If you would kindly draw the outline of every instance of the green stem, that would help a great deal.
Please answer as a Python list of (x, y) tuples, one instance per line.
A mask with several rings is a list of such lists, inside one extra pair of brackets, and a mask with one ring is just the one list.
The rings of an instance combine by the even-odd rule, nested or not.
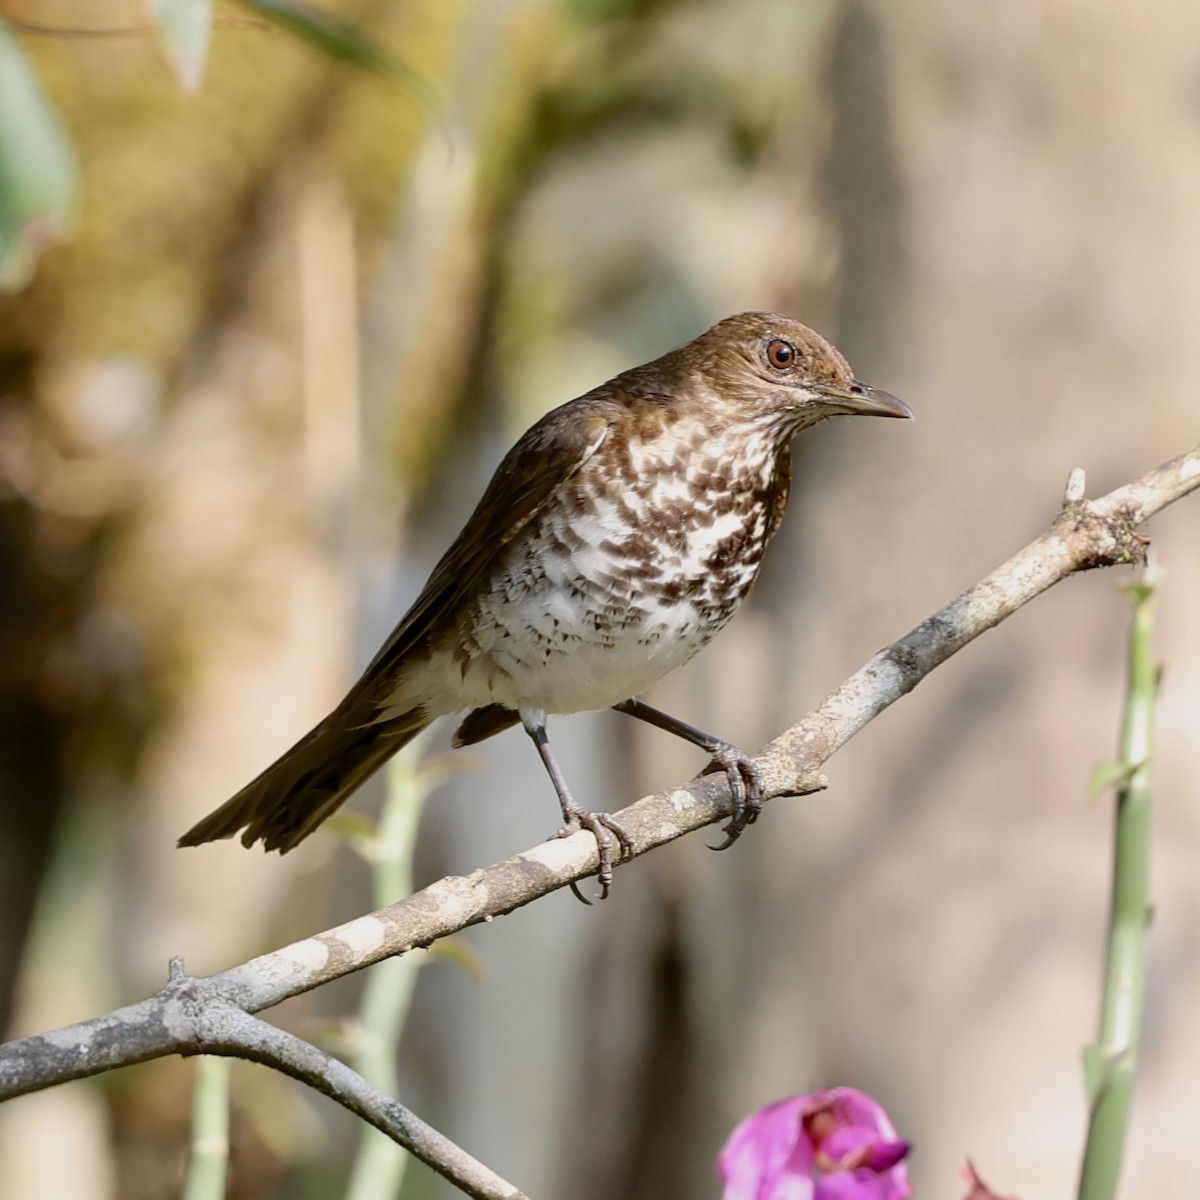
[(1120, 785), (1116, 795), (1113, 872), (1104, 988), (1098, 1040), (1084, 1051), (1090, 1109), (1088, 1130), (1078, 1190), (1079, 1200), (1112, 1200), (1117, 1191), (1131, 1105), (1144, 1002), (1149, 915), (1148, 889), (1152, 802), (1150, 763), (1154, 706), (1158, 676), (1152, 645), (1155, 578), (1148, 568), (1140, 582), (1129, 588), (1134, 608), (1129, 643), (1128, 684), (1120, 750)]
[(200, 1055), (197, 1059), (193, 1095), (192, 1127), (189, 1161), (182, 1200), (220, 1200), (224, 1197), (229, 1154), (229, 1086), (231, 1058)]
[[(360, 1008), (357, 1047), (353, 1065), (364, 1077), (389, 1095), (396, 1095), (398, 1086), (395, 1064), (398, 1043), (411, 1000), (423, 955), (411, 953), (376, 964), (367, 977)], [(375, 908), (381, 908), (412, 892), (412, 854), (426, 788), (417, 771), (418, 745), (412, 744), (392, 761), (388, 771), (388, 790), (372, 851), (372, 868)], [(409, 1158), (408, 1153), (386, 1136), (371, 1127), (364, 1127), (344, 1200), (391, 1200), (399, 1191)]]

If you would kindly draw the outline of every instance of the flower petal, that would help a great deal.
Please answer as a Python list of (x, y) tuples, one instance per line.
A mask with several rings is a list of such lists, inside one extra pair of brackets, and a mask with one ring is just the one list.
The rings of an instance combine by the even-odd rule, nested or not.
[(812, 1174), (813, 1166), (812, 1148), (802, 1129), (801, 1117), (811, 1097), (799, 1096), (776, 1102), (750, 1115), (733, 1130), (719, 1156), (718, 1166), (726, 1182), (721, 1200), (813, 1200)]

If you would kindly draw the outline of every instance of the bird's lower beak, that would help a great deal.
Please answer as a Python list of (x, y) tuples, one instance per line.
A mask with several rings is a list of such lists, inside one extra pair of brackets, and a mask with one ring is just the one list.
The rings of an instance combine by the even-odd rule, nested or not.
[(914, 419), (914, 414), (904, 402), (888, 393), (855, 380), (845, 388), (823, 386), (818, 389), (829, 401), (832, 409), (839, 413), (907, 419)]

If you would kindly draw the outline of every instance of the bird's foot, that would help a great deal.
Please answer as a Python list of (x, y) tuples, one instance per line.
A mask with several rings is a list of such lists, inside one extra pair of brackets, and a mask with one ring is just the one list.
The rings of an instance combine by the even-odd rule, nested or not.
[[(606, 899), (612, 882), (614, 863), (613, 850), (615, 845), (617, 852), (615, 861), (633, 853), (633, 842), (627, 831), (612, 817), (607, 814), (576, 809), (566, 814), (566, 822), (554, 837), (566, 838), (582, 830), (591, 831), (597, 843), (598, 863), (597, 877), (601, 887), (599, 899)], [(574, 881), (568, 886), (581, 902), (590, 905), (591, 901), (582, 894)]]
[(747, 827), (756, 821), (761, 811), (763, 798), (763, 784), (761, 774), (753, 759), (732, 744), (722, 742), (710, 748), (712, 762), (705, 774), (720, 770), (724, 772), (730, 789), (731, 797), (730, 821), (721, 829), (726, 838), (721, 844), (708, 847), (718, 852), (730, 847)]

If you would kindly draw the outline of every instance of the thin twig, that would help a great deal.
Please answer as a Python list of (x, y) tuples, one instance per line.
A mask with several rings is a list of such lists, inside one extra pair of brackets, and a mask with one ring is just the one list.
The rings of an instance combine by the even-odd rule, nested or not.
[[(133, 26), (102, 28), (53, 27), (13, 16), (0, 7), (0, 18), (18, 32), (28, 35), (68, 40), (75, 39), (96, 39), (151, 36), (160, 33), (160, 27), (153, 22)], [(213, 30), (252, 30), (260, 32), (271, 32), (271, 23), (263, 19), (249, 16), (218, 16), (213, 18), (212, 25)]]
[(1114, 814), (1113, 868), (1106, 950), (1106, 967), (1098, 1039), (1084, 1050), (1084, 1059), (1089, 1105), (1089, 1121), (1077, 1195), (1080, 1200), (1111, 1200), (1117, 1193), (1132, 1106), (1146, 988), (1152, 800), (1151, 771), (1152, 738), (1158, 674), (1153, 648), (1155, 576), (1150, 568), (1128, 588), (1134, 609), (1129, 638), (1127, 691), (1118, 762), (1112, 768), (1117, 786)]
[[(387, 767), (387, 792), (377, 827), (366, 848), (372, 866), (374, 903), (382, 907), (411, 892), (413, 856), (421, 814), (431, 781), (418, 770), (418, 757), (426, 739), (422, 738), (402, 750)], [(403, 1027), (410, 1009), (419, 970), (428, 956), (409, 954), (380, 963), (369, 976), (363, 989), (354, 1041), (354, 1063), (359, 1073), (386, 1093), (397, 1089), (397, 1052)], [(399, 1196), (409, 1158), (375, 1129), (363, 1127), (345, 1191), (344, 1200), (366, 1200)]]
[(525, 1195), (342, 1062), (308, 1042), (226, 1003), (207, 1009), (201, 1018), (206, 1034), (205, 1051), (250, 1059), (275, 1068), (323, 1093), (394, 1140), (476, 1200), (529, 1200)]
[(221, 1200), (225, 1196), (229, 1159), (229, 1123), (230, 1061), (225, 1057), (207, 1055), (197, 1058), (192, 1104), (192, 1125), (189, 1161), (181, 1200)]

